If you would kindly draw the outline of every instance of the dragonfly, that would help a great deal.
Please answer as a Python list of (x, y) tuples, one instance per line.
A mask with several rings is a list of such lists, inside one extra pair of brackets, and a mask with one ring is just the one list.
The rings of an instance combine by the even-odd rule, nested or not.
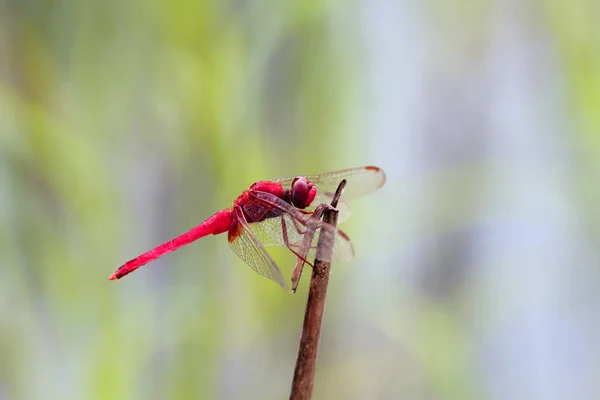
[(374, 166), (364, 166), (314, 175), (295, 176), (255, 182), (235, 200), (232, 207), (217, 212), (206, 220), (183, 234), (144, 253), (120, 266), (108, 280), (119, 279), (154, 260), (210, 234), (216, 235), (227, 233), (230, 248), (256, 272), (276, 282), (285, 289), (289, 289), (280, 269), (265, 248), (273, 246), (284, 246), (296, 256), (296, 266), (292, 275), (292, 293), (296, 290), (304, 264), (310, 265), (316, 254), (318, 238), (324, 235), (326, 239), (322, 241), (329, 249), (330, 259), (321, 260), (328, 262), (343, 262), (353, 260), (354, 249), (348, 236), (336, 227), (321, 220), (321, 216), (327, 210), (340, 182), (345, 179), (346, 185), (343, 195), (337, 206), (339, 223), (350, 215), (346, 201), (371, 193), (384, 185), (386, 177), (382, 169)]

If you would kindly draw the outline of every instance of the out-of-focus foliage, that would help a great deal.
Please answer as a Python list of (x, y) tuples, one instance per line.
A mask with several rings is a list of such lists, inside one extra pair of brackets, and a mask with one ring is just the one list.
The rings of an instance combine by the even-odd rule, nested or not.
[[(230, 251), (224, 237), (209, 237), (155, 262), (116, 283), (105, 280), (121, 263), (195, 225), (230, 203), (255, 180), (369, 164), (384, 167), (389, 179), (383, 190), (353, 204), (354, 216), (344, 226), (358, 250), (355, 263), (334, 266), (321, 348), (315, 398), (332, 399), (534, 399), (597, 398), (600, 337), (598, 260), (600, 177), (600, 8), (595, 1), (490, 2), (332, 1), (78, 1), (0, 0), (0, 399), (279, 399), (288, 397), (306, 295), (306, 282), (295, 296), (257, 275)], [(282, 250), (275, 255), (289, 277), (293, 259)]]

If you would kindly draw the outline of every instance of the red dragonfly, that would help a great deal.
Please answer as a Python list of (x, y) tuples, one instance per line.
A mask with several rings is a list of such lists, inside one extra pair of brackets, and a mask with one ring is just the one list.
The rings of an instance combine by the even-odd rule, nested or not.
[(380, 188), (385, 183), (385, 174), (379, 167), (367, 166), (320, 174), (283, 178), (257, 182), (252, 185), (235, 200), (233, 207), (220, 211), (187, 232), (123, 264), (109, 279), (119, 279), (140, 267), (168, 253), (210, 234), (216, 235), (227, 232), (229, 244), (236, 254), (258, 273), (278, 283), (287, 291), (288, 287), (277, 265), (264, 248), (270, 246), (285, 246), (298, 258), (292, 278), (292, 292), (296, 289), (303, 265), (314, 259), (318, 237), (323, 234), (330, 239), (326, 242), (331, 246), (332, 259), (322, 261), (347, 261), (353, 258), (354, 251), (348, 236), (340, 230), (320, 220), (322, 214), (327, 208), (341, 180), (346, 178), (347, 182), (343, 196), (337, 207), (340, 212), (338, 222), (350, 213), (344, 201), (359, 197)]

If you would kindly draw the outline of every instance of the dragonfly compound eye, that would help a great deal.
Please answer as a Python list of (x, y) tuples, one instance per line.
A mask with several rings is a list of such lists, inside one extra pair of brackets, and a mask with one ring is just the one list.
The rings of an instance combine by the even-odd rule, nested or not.
[(311, 204), (314, 199), (316, 195), (316, 189), (313, 184), (309, 182), (306, 178), (302, 177), (296, 177), (292, 183), (291, 192), (291, 201), (294, 206), (298, 208), (303, 209), (307, 207)]

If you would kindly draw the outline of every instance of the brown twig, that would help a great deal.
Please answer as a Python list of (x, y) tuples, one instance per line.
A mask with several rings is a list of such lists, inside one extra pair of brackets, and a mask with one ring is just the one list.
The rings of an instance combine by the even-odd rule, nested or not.
[[(332, 260), (332, 243), (326, 243), (335, 239), (327, 238), (329, 231), (322, 229), (319, 236), (316, 255), (311, 279), (302, 332), (290, 396), (290, 400), (307, 400), (312, 398), (318, 349), (330, 272), (331, 262), (325, 262), (320, 260)], [(335, 208), (346, 184), (345, 178), (340, 183), (331, 203), (332, 209), (325, 210), (322, 221), (336, 227), (338, 212)]]

